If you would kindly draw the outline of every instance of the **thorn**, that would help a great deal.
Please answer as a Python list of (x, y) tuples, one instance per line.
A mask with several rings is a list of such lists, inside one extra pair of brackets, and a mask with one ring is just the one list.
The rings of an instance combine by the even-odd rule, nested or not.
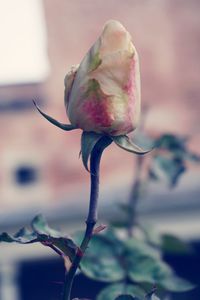
[(93, 234), (94, 235), (99, 233), (107, 228), (107, 225), (103, 224), (100, 224), (100, 225), (93, 229), (92, 235)]

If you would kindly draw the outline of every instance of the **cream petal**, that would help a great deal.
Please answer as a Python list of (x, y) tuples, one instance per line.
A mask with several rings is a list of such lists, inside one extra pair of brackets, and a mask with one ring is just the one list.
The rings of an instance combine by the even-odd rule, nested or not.
[(75, 76), (77, 72), (77, 68), (78, 70), (79, 65), (76, 65), (72, 66), (70, 70), (66, 75), (64, 81), (65, 88), (64, 95), (64, 101), (66, 108), (68, 107), (70, 95), (72, 87), (75, 77)]
[(120, 51), (113, 53), (104, 57), (100, 66), (95, 70), (88, 75), (92, 78), (95, 78), (100, 84), (102, 91), (108, 95), (116, 95), (120, 96), (124, 92), (124, 88), (130, 78), (132, 70), (131, 68), (133, 63), (135, 62), (133, 55), (134, 54), (131, 54), (127, 51)]
[(71, 91), (69, 104), (67, 108), (67, 112), (69, 119), (72, 124), (77, 124), (78, 120), (78, 118), (76, 114), (76, 110), (78, 107), (84, 93), (87, 87), (89, 79), (90, 79), (88, 75), (91, 72), (98, 66), (101, 61), (98, 62), (98, 56), (100, 45), (101, 42), (99, 38), (91, 48), (85, 56), (79, 66)]
[(130, 50), (131, 37), (130, 35), (119, 21), (111, 20), (105, 24), (102, 35), (101, 36), (101, 41), (100, 56), (102, 57), (105, 55), (121, 50)]

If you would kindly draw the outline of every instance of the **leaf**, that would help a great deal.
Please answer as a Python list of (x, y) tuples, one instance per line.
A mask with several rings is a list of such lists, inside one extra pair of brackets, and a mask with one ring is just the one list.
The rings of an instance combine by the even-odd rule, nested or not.
[(76, 129), (78, 128), (70, 124), (65, 124), (61, 123), (55, 119), (43, 112), (39, 107), (33, 99), (33, 104), (34, 104), (36, 108), (43, 117), (51, 123), (56, 126), (63, 130), (68, 131), (75, 129)]
[(156, 293), (150, 293), (150, 295), (146, 295), (145, 299), (148, 300), (160, 300), (160, 298), (159, 298), (154, 294)]
[(60, 237), (61, 235), (61, 233), (60, 232), (50, 228), (45, 219), (42, 215), (38, 215), (32, 220), (31, 224), (33, 229), (37, 234), (42, 235), (47, 235), (53, 237)]
[(91, 300), (87, 298), (88, 299), (84, 298), (74, 298), (71, 300)]
[(9, 235), (9, 234), (5, 232), (1, 234), (0, 235), (0, 242), (5, 242), (10, 243), (14, 242), (22, 244), (26, 244), (38, 242), (38, 239), (36, 234), (28, 230), (29, 229), (22, 228), (14, 235)]
[(170, 134), (164, 134), (155, 141), (155, 148), (159, 149), (166, 150), (175, 156), (182, 159), (183, 160), (187, 160), (199, 163), (200, 161), (200, 155), (194, 153), (189, 150), (188, 151), (187, 144), (188, 138), (176, 135)]
[(189, 152), (188, 151), (185, 157), (187, 160), (194, 162), (200, 163), (200, 155)]
[[(140, 288), (134, 285), (128, 284), (119, 283), (115, 283), (115, 284), (110, 285), (105, 288), (101, 291), (97, 297), (97, 300), (116, 300), (116, 298), (119, 300), (118, 297), (120, 297), (124, 294), (128, 295), (129, 297), (129, 298), (121, 298), (119, 299), (124, 299), (131, 300), (133, 297), (133, 299), (137, 300), (138, 299), (144, 299), (145, 292)], [(132, 297), (131, 299), (130, 296)]]
[(133, 259), (138, 259), (146, 257), (149, 258), (160, 259), (160, 254), (159, 250), (149, 245), (145, 242), (141, 240), (134, 238), (130, 238), (129, 240), (125, 241), (125, 245), (127, 250), (128, 256), (129, 254), (132, 258)]
[(130, 279), (136, 282), (145, 282), (153, 284), (156, 283), (156, 284), (160, 283), (162, 279), (169, 278), (172, 274), (171, 270), (168, 265), (167, 265), (163, 262), (157, 259), (148, 257), (141, 257), (136, 260), (131, 260), (130, 258), (129, 265), (129, 275)]
[(192, 253), (192, 248), (189, 244), (177, 237), (173, 235), (169, 234), (163, 234), (161, 237), (161, 245), (162, 251), (164, 251), (166, 253), (181, 254), (185, 254)]
[(40, 214), (33, 219), (32, 223), (32, 227), (33, 231), (31, 231), (25, 228), (20, 229), (15, 235), (9, 235), (9, 234), (5, 232), (1, 234), (0, 235), (0, 242), (5, 242), (10, 243), (15, 242), (21, 244), (28, 244), (33, 243), (40, 242), (44, 245), (49, 246), (53, 245), (57, 248), (61, 250), (64, 254), (70, 258), (72, 261), (74, 257), (78, 248), (71, 238), (65, 237), (62, 236), (61, 233), (49, 227), (45, 219)]
[(172, 274), (171, 268), (161, 260), (159, 251), (158, 250), (139, 240), (133, 238), (126, 242), (127, 250), (128, 272), (130, 279), (137, 282), (157, 283), (161, 278), (166, 277)]
[(138, 224), (138, 226), (142, 231), (144, 235), (145, 243), (155, 246), (159, 248), (161, 247), (162, 241), (161, 234), (148, 224)]
[(102, 136), (104, 135), (93, 132), (89, 132), (83, 131), (81, 139), (81, 151), (83, 164), (87, 171), (89, 171), (88, 166), (88, 160), (94, 147), (98, 141), (102, 138)]
[(166, 178), (169, 183), (171, 187), (174, 187), (178, 181), (180, 177), (186, 170), (186, 168), (183, 160), (180, 158), (172, 156), (171, 157), (167, 157), (163, 155), (158, 155), (153, 158), (152, 165), (150, 169), (150, 175), (152, 179), (152, 173), (155, 179), (156, 178)]
[(114, 299), (117, 300), (132, 300), (136, 299), (136, 298), (130, 295), (124, 294), (125, 295), (121, 295)]
[(184, 152), (186, 151), (186, 147), (185, 144), (187, 140), (185, 137), (181, 137), (176, 135), (170, 134), (164, 134), (161, 136), (155, 141), (154, 146), (159, 149), (165, 149), (174, 152)]
[(125, 135), (120, 135), (122, 136), (112, 136), (113, 141), (121, 148), (129, 152), (142, 155), (147, 153), (151, 151), (153, 149), (147, 150), (145, 150), (141, 148), (132, 142), (130, 141), (129, 137)]
[(114, 220), (110, 222), (110, 225), (117, 228), (127, 228), (129, 224), (128, 220)]
[(84, 274), (90, 278), (100, 281), (105, 282), (113, 282), (121, 280), (125, 277), (125, 271), (120, 263), (119, 257), (121, 249), (120, 248), (120, 244), (118, 249), (114, 246), (114, 242), (113, 242), (106, 238), (102, 235), (94, 235), (84, 256), (81, 263), (81, 269)]
[(177, 276), (173, 275), (169, 276), (171, 277), (165, 278), (164, 278), (159, 282), (161, 286), (165, 288), (167, 290), (173, 292), (185, 292), (191, 290), (195, 288), (195, 285), (194, 285), (188, 281)]
[(51, 243), (62, 251), (66, 255), (72, 260), (74, 257), (77, 250), (77, 245), (74, 243), (72, 239), (67, 237), (63, 237), (61, 233), (49, 227), (46, 221), (42, 215), (38, 215), (33, 219), (32, 223), (32, 227), (34, 231), (37, 235), (40, 242), (49, 242)]
[(170, 266), (165, 263), (161, 258), (158, 252), (144, 243), (139, 242), (135, 239), (132, 239), (127, 242), (127, 250), (128, 248), (127, 256), (128, 264), (127, 262), (128, 273), (130, 280), (140, 283), (148, 283), (155, 284), (159, 285), (169, 291), (175, 292), (182, 291), (186, 291), (195, 287), (189, 282), (176, 276)]

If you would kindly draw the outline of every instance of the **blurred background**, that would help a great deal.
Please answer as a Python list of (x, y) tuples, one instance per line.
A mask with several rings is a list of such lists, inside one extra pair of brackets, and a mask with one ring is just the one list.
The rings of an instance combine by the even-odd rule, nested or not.
[[(200, 136), (199, 132), (200, 96), (200, 20), (199, 16), (200, 4), (199, 0), (83, 0), (68, 1), (38, 0), (0, 0), (0, 161), (0, 232), (5, 231), (12, 233), (26, 224), (38, 213), (43, 213), (51, 224), (69, 233), (83, 226), (87, 210), (89, 194), (89, 175), (84, 169), (79, 157), (81, 131), (65, 132), (51, 125), (38, 114), (32, 104), (34, 98), (45, 112), (66, 124), (67, 119), (64, 107), (64, 77), (71, 65), (79, 63), (101, 32), (103, 24), (109, 19), (117, 19), (127, 28), (139, 53), (141, 66), (142, 94), (143, 110), (146, 110), (144, 128), (148, 135), (158, 136), (166, 132), (190, 137), (189, 144), (190, 150), (199, 153)], [(60, 299), (64, 271), (61, 261), (48, 249), (40, 245), (29, 246), (0, 244), (0, 300), (48, 299), (45, 291), (49, 290), (48, 300)], [(150, 186), (150, 190), (138, 207), (142, 219), (153, 225), (158, 231), (174, 233), (194, 243), (198, 248), (200, 237), (199, 167), (193, 164), (181, 179), (177, 187), (171, 190), (164, 184)], [(103, 153), (100, 195), (100, 222), (106, 222), (117, 214), (116, 203), (122, 200), (126, 201), (130, 192), (134, 176), (135, 156), (112, 145)], [(196, 275), (195, 280), (200, 282), (200, 274), (197, 269), (200, 258), (200, 252), (189, 261), (183, 259), (175, 263), (179, 272), (187, 277)], [(198, 290), (190, 299), (199, 299)]]

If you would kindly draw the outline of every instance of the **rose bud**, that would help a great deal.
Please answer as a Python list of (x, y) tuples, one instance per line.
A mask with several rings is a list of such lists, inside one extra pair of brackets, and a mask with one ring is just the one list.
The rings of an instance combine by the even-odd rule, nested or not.
[(67, 131), (80, 128), (83, 132), (81, 142), (81, 152), (84, 165), (88, 170), (87, 162), (93, 149), (100, 139), (104, 138), (106, 147), (113, 141), (120, 147), (127, 151), (139, 154), (149, 153), (133, 143), (126, 134), (134, 130), (138, 124), (140, 113), (140, 80), (139, 61), (137, 52), (131, 41), (131, 36), (119, 22), (114, 20), (109, 20), (105, 25), (102, 33), (90, 50), (85, 56), (80, 64), (71, 68), (65, 78), (65, 103), (67, 114), (71, 124), (63, 124), (41, 111), (34, 101), (34, 103), (41, 114), (50, 122), (60, 128)]
[(80, 65), (70, 71), (65, 80), (65, 103), (69, 119), (72, 125), (85, 131), (91, 131), (99, 133), (103, 133), (115, 136), (127, 134), (135, 129), (138, 123), (140, 114), (140, 78), (138, 54), (132, 43), (130, 34), (126, 30), (118, 21), (111, 20), (106, 23), (102, 33), (98, 39), (83, 59)]

